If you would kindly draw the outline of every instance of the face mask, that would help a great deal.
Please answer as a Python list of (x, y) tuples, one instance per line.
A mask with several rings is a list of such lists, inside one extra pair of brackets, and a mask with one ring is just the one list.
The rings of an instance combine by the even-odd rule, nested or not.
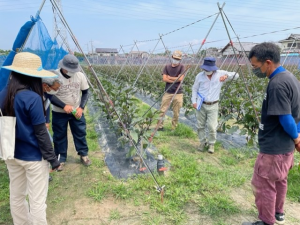
[(47, 92), (48, 94), (53, 95), (57, 94), (58, 90), (57, 91), (53, 90), (49, 90), (51, 91)]
[(266, 72), (263, 73), (260, 68), (261, 67), (253, 69), (252, 68), (252, 72), (259, 78), (264, 78), (268, 75), (267, 74)]
[(179, 64), (180, 60), (174, 59), (172, 59), (172, 64), (176, 64), (174, 65)]
[(213, 71), (204, 71), (207, 76), (214, 74), (213, 73)]
[(75, 72), (67, 72), (67, 74), (68, 76), (73, 77), (76, 73), (77, 72), (73, 73)]

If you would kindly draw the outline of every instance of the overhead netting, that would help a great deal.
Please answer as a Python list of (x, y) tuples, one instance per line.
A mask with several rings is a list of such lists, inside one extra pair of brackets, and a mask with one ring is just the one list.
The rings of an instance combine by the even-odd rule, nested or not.
[(29, 52), (39, 55), (41, 57), (43, 65), (43, 68), (47, 70), (53, 69), (57, 69), (58, 64), (61, 59), (68, 53), (64, 48), (57, 43), (56, 39), (52, 40), (49, 34), (47, 29), (41, 19), (39, 18), (32, 30), (25, 45), (22, 51)]

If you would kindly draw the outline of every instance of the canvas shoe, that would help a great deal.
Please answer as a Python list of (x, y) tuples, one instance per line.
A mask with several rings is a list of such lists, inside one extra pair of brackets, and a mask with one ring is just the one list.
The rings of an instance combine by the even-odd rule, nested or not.
[(258, 221), (256, 222), (243, 222), (242, 225), (269, 225), (267, 224), (262, 221)]
[(59, 167), (57, 168), (57, 172), (59, 172), (63, 171), (65, 164), (64, 162), (61, 162)]
[(89, 156), (81, 156), (80, 159), (82, 164), (86, 166), (90, 166), (91, 164), (91, 162), (89, 158), (87, 157)]
[(275, 216), (276, 222), (274, 223), (281, 225), (283, 225), (285, 222), (285, 217), (284, 213), (276, 213)]
[(205, 142), (204, 142), (200, 144), (198, 148), (198, 152), (199, 151), (203, 152), (205, 150), (206, 144)]
[(209, 147), (208, 152), (212, 154), (213, 152), (214, 154), (214, 145), (211, 145), (210, 143)]

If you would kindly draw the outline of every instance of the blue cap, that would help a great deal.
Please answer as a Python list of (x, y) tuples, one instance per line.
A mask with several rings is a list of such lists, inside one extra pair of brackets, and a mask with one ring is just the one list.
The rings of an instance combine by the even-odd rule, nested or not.
[(206, 57), (205, 59), (204, 57), (204, 61), (203, 65), (202, 65), (199, 67), (207, 71), (215, 71), (219, 69), (215, 64), (216, 61), (214, 57)]

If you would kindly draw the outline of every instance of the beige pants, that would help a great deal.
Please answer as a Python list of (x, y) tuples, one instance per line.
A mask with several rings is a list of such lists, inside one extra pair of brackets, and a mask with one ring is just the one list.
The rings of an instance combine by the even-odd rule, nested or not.
[[(208, 145), (209, 144), (215, 144), (216, 140), (218, 121), (218, 107), (219, 109), (218, 103), (214, 103), (216, 104), (210, 105), (202, 104), (201, 109), (196, 111), (198, 130), (198, 134), (200, 141), (200, 143), (204, 143), (208, 141)], [(206, 133), (205, 129), (207, 125), (208, 131), (208, 140), (206, 138)]]
[[(46, 201), (48, 189), (49, 170), (49, 166), (48, 162), (44, 160), (40, 161), (26, 161), (15, 159), (10, 160), (6, 160), (7, 167), (9, 172), (10, 184), (10, 203), (11, 213), (13, 220), (14, 225), (47, 225), (46, 214)], [(29, 204), (26, 199), (28, 194)]]
[[(175, 129), (178, 123), (180, 108), (182, 107), (183, 103), (183, 94), (176, 94), (173, 100), (172, 105), (173, 112), (172, 125), (172, 129)], [(162, 99), (161, 107), (160, 110), (161, 112), (160, 117), (162, 117), (164, 113), (165, 113), (170, 102), (174, 94), (165, 93)], [(162, 128), (164, 122), (163, 119), (159, 127), (160, 128)]]

